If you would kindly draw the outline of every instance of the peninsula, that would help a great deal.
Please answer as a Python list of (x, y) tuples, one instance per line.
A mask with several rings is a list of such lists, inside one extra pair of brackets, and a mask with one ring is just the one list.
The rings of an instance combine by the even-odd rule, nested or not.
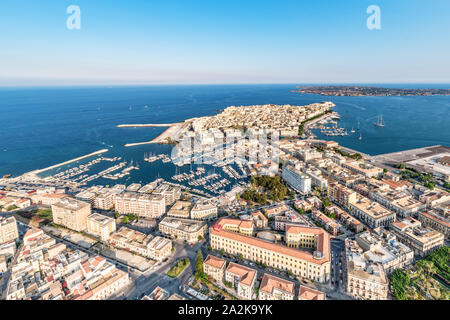
[(450, 89), (406, 89), (388, 88), (365, 86), (301, 86), (291, 92), (306, 94), (316, 94), (326, 96), (420, 96), (443, 95), (450, 95)]

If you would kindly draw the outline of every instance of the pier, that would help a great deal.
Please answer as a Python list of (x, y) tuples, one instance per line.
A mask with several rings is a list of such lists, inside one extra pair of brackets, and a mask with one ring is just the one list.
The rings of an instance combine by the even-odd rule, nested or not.
[(59, 167), (74, 162), (96, 155), (104, 153), (110, 150), (106, 149), (102, 149), (92, 153), (73, 159), (42, 169), (35, 170), (28, 173), (24, 174), (24, 176), (30, 176), (35, 178), (39, 178), (36, 176), (40, 173)]
[(181, 124), (183, 123), (181, 121), (180, 123), (164, 124), (121, 124), (117, 125), (118, 128), (133, 127), (170, 127), (174, 125)]
[[(129, 147), (148, 144), (161, 143), (167, 142), (167, 139), (170, 138), (175, 137), (181, 129), (185, 127), (186, 123), (184, 122), (178, 122), (180, 123), (176, 123), (168, 125), (141, 125), (148, 127), (152, 126), (165, 127), (169, 126), (169, 128), (152, 140), (146, 142), (130, 143), (124, 145), (124, 147)], [(120, 125), (123, 126), (134, 126), (132, 125)]]

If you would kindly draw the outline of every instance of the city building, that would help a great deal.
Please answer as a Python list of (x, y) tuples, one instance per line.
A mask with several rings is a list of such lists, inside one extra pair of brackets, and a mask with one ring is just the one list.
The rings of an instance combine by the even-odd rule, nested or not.
[(349, 210), (351, 214), (360, 220), (371, 228), (376, 228), (382, 226), (388, 226), (395, 221), (396, 216), (395, 213), (382, 206), (378, 203), (367, 198), (361, 195), (357, 195), (356, 200), (350, 203), (349, 204)]
[(398, 240), (412, 249), (415, 255), (422, 257), (441, 247), (444, 243), (444, 235), (436, 230), (430, 229), (422, 226), (421, 222), (411, 217), (409, 217), (391, 224), (391, 232), (396, 235)]
[(330, 265), (329, 236), (324, 230), (317, 228), (313, 228), (319, 231), (308, 231), (313, 234), (309, 243), (308, 241), (309, 248), (313, 248), (315, 242), (316, 247), (313, 253), (309, 251), (292, 248), (257, 238), (248, 236), (235, 232), (223, 229), (221, 224), (215, 224), (210, 230), (210, 244), (213, 249), (218, 250), (223, 250), (228, 253), (235, 255), (241, 254), (244, 258), (256, 262), (265, 263), (267, 266), (284, 270), (288, 270), (294, 274), (300, 276), (320, 282), (325, 282), (329, 280), (330, 274)]
[(227, 267), (225, 271), (225, 281), (229, 282), (236, 291), (237, 296), (242, 299), (246, 299), (250, 300), (253, 299), (255, 286), (256, 283), (257, 271), (253, 269), (231, 262), (230, 262)]
[(189, 219), (190, 215), (190, 210), (192, 206), (192, 203), (188, 201), (185, 201), (177, 200), (169, 210), (167, 213), (167, 216), (179, 218), (182, 218)]
[(354, 191), (338, 183), (334, 182), (335, 183), (330, 183), (327, 190), (328, 194), (328, 198), (332, 201), (346, 208), (349, 208), (349, 204), (355, 202), (356, 200), (357, 193)]
[(221, 226), (224, 230), (240, 233), (245, 235), (252, 236), (254, 231), (254, 224), (252, 220), (245, 220), (229, 218), (220, 218), (216, 223), (217, 226)]
[(359, 161), (348, 161), (344, 163), (343, 162), (342, 167), (346, 168), (358, 174), (364, 175), (364, 176), (368, 178), (377, 177), (381, 176), (383, 172), (383, 169), (379, 167), (375, 166), (371, 164)]
[(203, 271), (209, 276), (214, 279), (214, 281), (218, 283), (218, 284), (222, 284), (226, 265), (226, 261), (223, 259), (210, 255), (208, 255), (203, 264)]
[(311, 178), (307, 175), (298, 170), (291, 166), (287, 166), (283, 168), (282, 173), (282, 178), (294, 189), (299, 192), (303, 194), (309, 194), (311, 191)]
[(47, 206), (51, 206), (55, 204), (61, 200), (66, 198), (70, 198), (70, 196), (66, 194), (62, 193), (51, 193), (37, 194), (32, 195), (31, 198), (33, 204), (43, 205)]
[(197, 201), (192, 209), (191, 208), (190, 217), (191, 219), (202, 220), (208, 220), (213, 219), (217, 217), (217, 213), (218, 211), (217, 206), (207, 201)]
[(335, 237), (337, 235), (341, 228), (341, 226), (333, 219), (329, 217), (320, 211), (318, 210), (312, 210), (311, 215), (312, 219), (318, 222), (331, 234)]
[(165, 217), (159, 224), (159, 231), (171, 237), (175, 238), (179, 240), (185, 240), (190, 243), (194, 243), (204, 238), (206, 230), (206, 223), (202, 221), (191, 220), (187, 219), (182, 219), (169, 217)]
[(16, 262), (11, 267), (11, 273), (6, 294), (6, 300), (100, 300), (107, 299), (127, 287), (131, 283), (128, 273), (118, 269), (104, 258), (99, 256), (90, 256), (82, 251), (69, 249), (62, 243), (56, 243), (55, 239), (45, 234), (43, 230), (34, 228), (27, 231), (23, 238), (23, 246), (17, 254)]
[(126, 192), (126, 193), (119, 194), (114, 197), (114, 202), (115, 210), (120, 214), (134, 214), (140, 217), (153, 218), (159, 218), (165, 213), (166, 207), (165, 198), (163, 195), (145, 194), (140, 194), (130, 193)]
[(436, 210), (429, 210), (420, 212), (417, 219), (421, 222), (424, 227), (428, 227), (437, 231), (444, 234), (445, 238), (450, 239), (450, 219), (448, 216), (449, 213), (447, 211), (447, 216), (443, 211), (442, 213)]
[(295, 294), (294, 290), (295, 286), (294, 282), (290, 281), (265, 273), (262, 279), (259, 291), (258, 300), (294, 300)]
[(180, 199), (181, 193), (181, 188), (179, 187), (173, 186), (169, 184), (163, 183), (154, 189), (152, 193), (154, 195), (159, 195), (164, 197), (165, 201), (165, 205), (170, 205), (172, 204), (179, 199)]
[(384, 269), (380, 264), (376, 264), (371, 262), (365, 258), (363, 249), (354, 241), (347, 238), (345, 241), (345, 251), (343, 267), (345, 293), (358, 299), (377, 300), (386, 300), (388, 292), (388, 281)]
[(109, 242), (115, 247), (125, 249), (138, 254), (144, 257), (152, 259), (157, 261), (161, 261), (171, 255), (173, 245), (171, 240), (163, 237), (156, 236), (154, 237), (150, 234), (145, 234), (135, 230), (125, 227), (121, 227), (118, 232), (111, 235)]
[(96, 213), (87, 216), (87, 232), (95, 236), (99, 237), (102, 241), (107, 242), (111, 234), (116, 231), (116, 224), (115, 219), (107, 216)]
[(255, 211), (251, 213), (254, 223), (255, 224), (257, 228), (266, 228), (268, 225), (268, 220), (264, 214), (260, 211)]
[(13, 217), (4, 218), (6, 217), (0, 217), (0, 245), (16, 240), (19, 236), (18, 231), (16, 219)]
[(166, 300), (169, 298), (170, 294), (165, 290), (158, 286), (153, 290), (149, 296), (145, 296), (140, 300)]
[(114, 247), (124, 249), (133, 252), (142, 256), (150, 258), (149, 244), (153, 237), (151, 234), (147, 235), (138, 231), (131, 229), (127, 227), (121, 227), (120, 229), (111, 235), (109, 239), (109, 243)]
[(412, 263), (414, 257), (414, 253), (410, 248), (396, 240), (394, 236), (386, 231), (384, 233), (387, 237), (366, 231), (355, 236), (356, 243), (363, 249), (365, 259), (371, 263), (381, 265), (387, 275), (391, 274), (396, 269), (402, 269), (408, 266)]
[(87, 228), (87, 218), (91, 213), (91, 204), (84, 202), (71, 198), (65, 198), (60, 201), (52, 205), (52, 212), (53, 222), (58, 225), (61, 225), (70, 229), (77, 231), (85, 231)]
[(173, 244), (171, 240), (163, 237), (156, 236), (147, 244), (148, 250), (148, 257), (157, 261), (162, 261), (167, 258), (169, 257), (172, 252), (172, 250)]
[(325, 293), (318, 290), (303, 286), (304, 285), (301, 285), (299, 290), (299, 294), (298, 299), (301, 300), (326, 300), (326, 296)]

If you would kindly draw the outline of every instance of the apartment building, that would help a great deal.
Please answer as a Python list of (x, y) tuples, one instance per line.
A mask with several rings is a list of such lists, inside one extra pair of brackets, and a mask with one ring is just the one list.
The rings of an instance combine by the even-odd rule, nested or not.
[(87, 228), (87, 218), (91, 213), (91, 204), (84, 202), (71, 198), (65, 198), (60, 201), (52, 205), (52, 210), (53, 222), (56, 224), (61, 225), (73, 230), (78, 231), (85, 231)]
[(43, 205), (47, 206), (51, 206), (56, 203), (65, 198), (69, 198), (70, 196), (66, 194), (62, 193), (45, 193), (41, 194), (35, 194), (31, 196), (32, 203), (35, 204)]
[(255, 224), (257, 228), (266, 228), (268, 225), (268, 220), (264, 214), (260, 211), (255, 211), (251, 213), (254, 223)]
[(159, 224), (159, 231), (171, 237), (181, 240), (185, 240), (190, 243), (194, 243), (199, 241), (199, 239), (204, 238), (206, 230), (206, 223), (202, 221), (191, 220), (187, 219), (182, 219), (169, 217), (165, 217)]
[(93, 207), (97, 209), (104, 210), (109, 210), (113, 208), (114, 206), (114, 198), (115, 194), (111, 191), (107, 190), (101, 190), (101, 192), (99, 192), (94, 200)]
[(343, 162), (342, 167), (346, 168), (358, 174), (360, 174), (368, 178), (381, 176), (383, 172), (383, 169), (381, 168), (365, 162), (357, 161), (348, 161), (344, 163)]
[[(263, 263), (271, 267), (290, 271), (295, 275), (300, 276), (320, 282), (325, 282), (329, 280), (330, 272), (329, 236), (323, 229), (313, 228), (321, 231), (312, 231), (318, 235), (312, 239), (316, 243), (316, 247), (313, 253), (309, 251), (296, 249), (257, 238), (226, 230), (219, 224), (215, 224), (210, 230), (210, 244), (213, 249), (218, 250), (222, 249), (226, 252), (236, 255), (242, 254), (244, 258), (253, 261)], [(313, 242), (309, 246), (313, 248)]]
[(411, 217), (409, 217), (391, 224), (391, 232), (396, 235), (398, 240), (412, 249), (417, 256), (422, 257), (441, 247), (444, 243), (444, 235), (438, 231), (421, 226), (421, 222)]
[(330, 214), (335, 214), (337, 219), (350, 230), (356, 233), (362, 232), (364, 229), (364, 224), (362, 223), (357, 219), (353, 217), (349, 214), (343, 210), (336, 206), (329, 206), (324, 210)]
[(345, 257), (343, 265), (344, 283), (346, 293), (358, 299), (377, 300), (386, 300), (388, 292), (388, 281), (383, 267), (379, 264), (372, 263), (365, 258), (363, 249), (354, 241), (347, 238), (345, 241)]
[(95, 300), (106, 299), (126, 287), (130, 283), (129, 274), (118, 269), (104, 258), (99, 256), (89, 256), (82, 251), (69, 249), (63, 244), (59, 243), (39, 229), (29, 229), (24, 236), (23, 246), (17, 256), (17, 262), (11, 269), (11, 275), (6, 298), (10, 300), (24, 299), (29, 300)]
[(357, 193), (354, 191), (338, 183), (334, 182), (329, 184), (327, 191), (329, 199), (337, 203), (346, 208), (349, 208), (349, 204), (356, 201), (356, 199)]
[(420, 201), (426, 204), (427, 208), (430, 209), (440, 205), (446, 203), (450, 202), (450, 193), (443, 191), (432, 190), (428, 190), (423, 193), (423, 194), (419, 196), (419, 201)]
[(13, 217), (4, 218), (6, 217), (0, 217), (0, 245), (3, 244), (13, 241), (19, 237), (16, 219)]
[(376, 228), (382, 226), (388, 226), (395, 221), (396, 216), (395, 213), (382, 206), (378, 203), (358, 194), (356, 200), (350, 203), (349, 204), (349, 210), (351, 214), (360, 220), (371, 228)]
[(298, 299), (301, 300), (326, 300), (326, 294), (323, 292), (301, 285), (299, 291)]
[(116, 224), (115, 219), (107, 216), (96, 213), (87, 216), (87, 232), (95, 236), (99, 237), (102, 241), (107, 242), (111, 234), (116, 231)]
[(446, 218), (445, 213), (440, 212), (436, 210), (428, 210), (420, 212), (417, 219), (421, 222), (424, 227), (428, 227), (437, 231), (443, 234), (445, 238), (450, 239), (450, 220), (448, 216)]
[(246, 299), (250, 300), (253, 299), (255, 286), (256, 282), (257, 272), (256, 270), (232, 262), (231, 261), (225, 271), (225, 281), (231, 283), (233, 287), (236, 291), (238, 297), (242, 299)]
[(267, 217), (272, 218), (270, 217), (275, 217), (275, 216), (284, 214), (286, 211), (290, 211), (291, 209), (287, 205), (283, 204), (277, 204), (269, 208), (265, 209)]
[(188, 201), (185, 201), (177, 200), (169, 210), (167, 213), (167, 216), (179, 218), (189, 219), (190, 215), (190, 211), (192, 206), (192, 203)]
[(208, 255), (203, 264), (203, 269), (204, 273), (205, 273), (212, 278), (213, 278), (216, 283), (221, 284), (223, 283), (224, 274), (226, 265), (226, 261), (223, 259), (210, 255)]
[(218, 211), (217, 206), (209, 202), (205, 201), (198, 201), (191, 210), (190, 214), (190, 218), (192, 219), (201, 220), (208, 220), (216, 218), (217, 216)]
[(152, 218), (159, 218), (165, 213), (166, 207), (165, 198), (163, 195), (145, 194), (139, 194), (124, 192), (126, 193), (119, 194), (114, 197), (114, 202), (115, 210), (120, 214), (133, 214), (137, 215), (141, 217)]
[(396, 213), (397, 217), (404, 218), (410, 216), (416, 216), (418, 213), (426, 208), (426, 205), (419, 201), (414, 199), (412, 195), (405, 191), (386, 190), (388, 191), (370, 192), (370, 198), (374, 200), (383, 205), (383, 206)]
[(171, 240), (163, 237), (155, 236), (147, 245), (148, 253), (148, 257), (154, 260), (158, 261), (162, 261), (166, 258), (169, 257), (172, 252), (172, 250), (173, 244)]
[(180, 199), (181, 193), (181, 188), (164, 183), (154, 189), (152, 193), (154, 195), (159, 195), (164, 197), (165, 201), (165, 205), (170, 205), (172, 204), (179, 199)]
[(142, 256), (150, 258), (149, 244), (153, 237), (151, 234), (147, 235), (138, 231), (125, 227), (121, 227), (120, 229), (111, 235), (109, 239), (109, 243), (114, 247), (124, 249), (138, 254)]
[(282, 173), (282, 178), (294, 189), (299, 192), (303, 194), (309, 194), (311, 191), (311, 178), (307, 175), (298, 170), (291, 166), (287, 166), (283, 168)]
[(318, 210), (313, 210), (311, 213), (311, 217), (316, 221), (320, 223), (323, 227), (324, 226), (327, 231), (334, 236), (336, 236), (340, 230), (341, 228), (340, 224), (339, 224), (331, 218), (326, 215), (320, 211)]
[(414, 257), (414, 252), (407, 246), (401, 243), (395, 239), (395, 236), (387, 232), (384, 232), (385, 237), (380, 234), (372, 233), (367, 231), (356, 235), (355, 240), (358, 245), (363, 249), (365, 259), (371, 263), (381, 265), (387, 275), (391, 274), (396, 269), (402, 269), (411, 264)]
[(295, 286), (294, 282), (290, 281), (265, 273), (261, 281), (261, 284), (259, 289), (258, 300), (294, 300), (295, 296), (295, 291), (294, 293)]

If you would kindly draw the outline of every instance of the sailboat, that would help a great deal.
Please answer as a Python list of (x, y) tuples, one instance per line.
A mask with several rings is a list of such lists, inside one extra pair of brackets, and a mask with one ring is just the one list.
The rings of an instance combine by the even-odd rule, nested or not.
[(350, 132), (352, 133), (355, 133), (355, 131), (353, 127), (352, 128)]
[(378, 121), (373, 124), (378, 127), (383, 127), (385, 126), (383, 120), (382, 116), (379, 116), (377, 120)]

